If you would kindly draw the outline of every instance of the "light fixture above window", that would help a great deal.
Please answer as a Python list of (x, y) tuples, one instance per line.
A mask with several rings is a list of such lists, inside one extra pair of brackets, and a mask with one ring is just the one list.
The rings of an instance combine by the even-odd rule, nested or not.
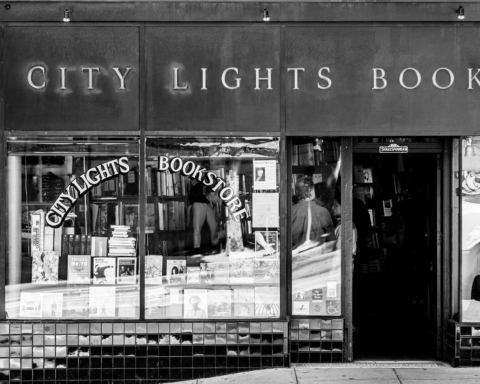
[(64, 15), (63, 22), (70, 22), (70, 18), (71, 10), (67, 9), (64, 10)]
[(269, 12), (267, 8), (264, 8), (263, 13), (263, 21), (268, 22), (270, 21)]
[(460, 20), (464, 20), (465, 18), (465, 11), (463, 6), (459, 6), (459, 7), (456, 12), (458, 14), (457, 18)]

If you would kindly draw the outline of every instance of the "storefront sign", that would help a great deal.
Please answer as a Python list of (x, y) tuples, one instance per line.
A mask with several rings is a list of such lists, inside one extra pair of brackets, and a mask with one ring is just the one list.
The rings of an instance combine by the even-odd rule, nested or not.
[[(90, 169), (70, 183), (62, 194), (58, 198), (47, 213), (45, 219), (47, 224), (53, 228), (57, 228), (61, 226), (70, 211), (77, 202), (79, 198), (83, 196), (94, 187), (112, 178), (127, 174), (130, 169), (127, 157), (122, 157), (99, 165)], [(78, 182), (80, 178), (81, 184)]]
[(380, 146), (379, 149), (379, 153), (408, 153), (408, 146), (400, 146), (397, 144), (393, 144), (393, 143), (388, 146)]
[(159, 156), (158, 163), (158, 170), (164, 172), (168, 170), (174, 173), (180, 172), (182, 175), (203, 183), (203, 185), (210, 187), (212, 191), (216, 192), (218, 190), (218, 194), (220, 198), (227, 206), (235, 221), (239, 221), (242, 217), (246, 218), (250, 216), (250, 214), (246, 208), (239, 209), (243, 206), (240, 198), (236, 195), (231, 187), (226, 186), (226, 181), (218, 176), (213, 172), (208, 170), (200, 165), (195, 164), (193, 161), (188, 161), (184, 162), (182, 158), (176, 157), (170, 159), (166, 156)]

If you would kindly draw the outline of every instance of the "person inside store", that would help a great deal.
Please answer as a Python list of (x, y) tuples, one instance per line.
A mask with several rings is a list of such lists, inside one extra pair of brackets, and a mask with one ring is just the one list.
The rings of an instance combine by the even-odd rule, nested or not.
[(297, 252), (309, 249), (331, 241), (335, 240), (334, 228), (330, 212), (325, 208), (318, 205), (314, 202), (315, 197), (315, 190), (312, 178), (309, 177), (299, 178), (295, 185), (295, 195), (298, 200), (298, 202), (292, 206), (292, 246)]
[(204, 186), (201, 182), (193, 179), (191, 182), (191, 187), (189, 195), (189, 202), (192, 207), (193, 217), (192, 221), (193, 225), (193, 234), (194, 254), (197, 255), (202, 253), (201, 246), (202, 242), (201, 235), (203, 226), (206, 220), (210, 231), (211, 247), (211, 254), (219, 253), (219, 238), (217, 230), (217, 221), (215, 217), (215, 213), (213, 207), (213, 202), (217, 199), (219, 199), (218, 195), (209, 188)]
[(326, 182), (322, 182), (314, 184), (315, 190), (315, 196), (314, 202), (319, 206), (327, 209), (330, 214), (334, 227), (337, 227), (337, 220), (334, 211), (330, 202), (332, 198), (332, 188), (328, 186)]

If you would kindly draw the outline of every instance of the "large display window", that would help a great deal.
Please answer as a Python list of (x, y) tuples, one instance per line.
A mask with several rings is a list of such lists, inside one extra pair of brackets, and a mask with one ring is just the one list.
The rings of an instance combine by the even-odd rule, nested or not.
[(463, 138), (460, 149), (461, 161), (461, 172), (459, 176), (461, 188), (461, 250), (462, 254), (461, 265), (461, 306), (462, 312), (461, 321), (480, 323), (480, 136)]
[(342, 293), (341, 222), (341, 190), (340, 186), (341, 168), (341, 139), (305, 137), (292, 139), (291, 156), (292, 171), (291, 231), (292, 253), (291, 257), (292, 285), (292, 314), (303, 316), (342, 316), (341, 297)]
[(279, 138), (245, 137), (241, 138), (197, 137), (165, 137), (147, 139), (146, 156), (146, 191), (147, 197), (145, 221), (145, 319), (176, 318), (183, 319), (280, 318), (280, 267), (281, 263), (279, 197), (279, 165), (280, 153)]
[(138, 267), (139, 263), (138, 241), (139, 225), (139, 139), (65, 138), (31, 139), (12, 138), (8, 140), (7, 173), (8, 239), (6, 289), (6, 310), (8, 318), (53, 319), (138, 319), (140, 314)]

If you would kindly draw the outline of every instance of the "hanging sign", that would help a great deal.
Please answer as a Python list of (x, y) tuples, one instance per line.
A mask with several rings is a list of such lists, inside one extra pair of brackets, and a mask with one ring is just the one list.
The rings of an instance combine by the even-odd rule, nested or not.
[(393, 144), (393, 143), (387, 146), (380, 146), (379, 149), (379, 153), (408, 153), (408, 146), (400, 146), (397, 144)]
[(242, 218), (250, 217), (250, 214), (245, 207), (242, 209), (242, 203), (239, 197), (235, 193), (233, 189), (229, 187), (224, 179), (219, 177), (213, 172), (208, 170), (200, 165), (195, 164), (193, 161), (187, 161), (184, 163), (182, 159), (178, 157), (175, 157), (170, 159), (166, 156), (159, 156), (158, 163), (158, 170), (164, 172), (168, 170), (174, 173), (180, 172), (181, 175), (194, 179), (200, 182), (204, 185), (210, 187), (212, 191), (216, 192), (218, 190), (218, 194), (221, 200), (227, 205), (228, 209), (235, 221), (239, 221)]
[(79, 198), (83, 196), (94, 187), (112, 178), (127, 174), (130, 169), (127, 157), (122, 157), (99, 165), (88, 170), (78, 178), (74, 179), (67, 187), (63, 193), (59, 196), (46, 215), (45, 220), (48, 225), (53, 228), (58, 228), (62, 225), (68, 214), (75, 205)]

